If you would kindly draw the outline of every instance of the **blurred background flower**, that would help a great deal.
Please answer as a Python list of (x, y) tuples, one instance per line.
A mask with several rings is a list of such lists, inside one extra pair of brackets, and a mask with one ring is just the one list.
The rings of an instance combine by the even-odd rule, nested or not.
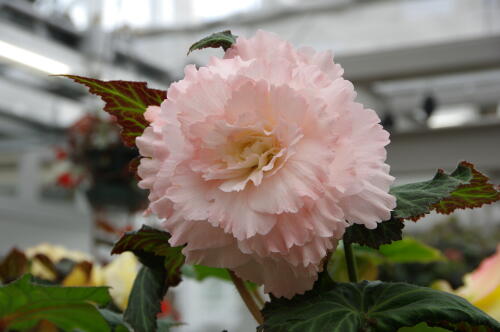
[(18, 278), (25, 273), (31, 273), (40, 282), (50, 284), (68, 286), (109, 286), (115, 308), (123, 312), (126, 308), (131, 290), (140, 265), (136, 257), (131, 252), (126, 252), (113, 258), (108, 264), (102, 265), (93, 261), (91, 256), (82, 252), (68, 249), (64, 247), (47, 243), (42, 243), (23, 252), (15, 248), (10, 251), (3, 259), (0, 264), (0, 278), (3, 283), (8, 283)]
[(120, 139), (118, 126), (108, 117), (104, 119), (94, 114), (86, 114), (70, 126), (66, 132), (66, 141), (61, 143), (54, 148), (55, 159), (49, 172), (54, 178), (53, 182), (57, 184), (58, 188), (48, 187), (56, 195), (63, 195), (74, 196), (79, 193), (83, 194), (92, 212), (95, 231), (92, 235), (93, 247), (93, 255), (103, 263), (107, 260), (111, 246), (124, 232), (132, 230), (135, 224), (134, 214), (145, 209), (147, 192), (137, 187), (137, 179), (135, 175), (134, 162), (138, 162), (138, 153), (136, 149), (125, 147)]
[(464, 285), (455, 290), (453, 290), (449, 283), (443, 280), (436, 281), (433, 285), (434, 288), (446, 291), (451, 292), (464, 298), (496, 319), (500, 321), (500, 244), (498, 246), (495, 254), (485, 259), (480, 263), (479, 267), (470, 273), (466, 274), (463, 278)]

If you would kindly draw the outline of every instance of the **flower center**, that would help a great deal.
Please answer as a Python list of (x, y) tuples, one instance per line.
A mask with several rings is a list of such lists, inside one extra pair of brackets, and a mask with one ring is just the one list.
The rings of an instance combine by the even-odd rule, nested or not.
[(264, 170), (265, 166), (269, 165), (273, 158), (278, 154), (281, 149), (278, 140), (272, 135), (267, 135), (263, 133), (251, 130), (245, 130), (234, 134), (229, 137), (230, 141), (225, 152), (223, 159), (226, 163), (228, 168), (234, 169), (235, 167), (242, 168), (247, 168), (250, 172)]
[(222, 180), (219, 188), (226, 192), (243, 190), (250, 180), (256, 187), (260, 184), (266, 172), (273, 170), (277, 165), (283, 153), (279, 140), (273, 135), (249, 129), (245, 129), (234, 132), (226, 137), (227, 140), (225, 145), (219, 147), (219, 162), (216, 167), (210, 167), (202, 170), (205, 179), (210, 180)]

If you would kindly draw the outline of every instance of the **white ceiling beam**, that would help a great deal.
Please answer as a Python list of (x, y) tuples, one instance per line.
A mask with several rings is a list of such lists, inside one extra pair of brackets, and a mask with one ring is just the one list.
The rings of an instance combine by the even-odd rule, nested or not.
[(466, 157), (468, 161), (473, 162), (479, 169), (494, 173), (500, 171), (500, 155), (498, 145), (500, 141), (500, 122), (486, 123), (470, 126), (464, 126), (431, 130), (425, 129), (402, 133), (395, 133), (391, 135), (391, 142), (388, 146), (388, 163), (391, 167), (391, 173), (397, 177), (412, 174), (427, 173), (432, 174), (437, 167), (451, 170)]
[(84, 112), (83, 104), (70, 99), (58, 97), (42, 90), (31, 88), (23, 84), (18, 84), (14, 82), (0, 78), (0, 107), (2, 111), (7, 112), (19, 118), (25, 117), (27, 119), (56, 127), (66, 127), (78, 119)]
[(372, 83), (378, 81), (410, 79), (455, 73), (470, 72), (494, 68), (500, 68), (500, 34), (474, 37), (467, 39), (448, 41), (425, 45), (411, 46), (388, 50), (373, 51), (361, 54), (351, 54), (340, 55), (335, 58), (344, 68), (346, 78), (357, 83)]

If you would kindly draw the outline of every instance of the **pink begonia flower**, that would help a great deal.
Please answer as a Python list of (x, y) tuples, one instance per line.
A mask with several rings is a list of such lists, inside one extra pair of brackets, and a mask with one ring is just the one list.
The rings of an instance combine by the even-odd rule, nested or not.
[(187, 263), (232, 269), (240, 278), (264, 285), (266, 292), (289, 298), (312, 288), (323, 259), (334, 248), (350, 223), (364, 224), (368, 228), (376, 228), (378, 222), (389, 219), (391, 209), (395, 208), (395, 198), (387, 193), (393, 180), (385, 160), (389, 135), (379, 124), (379, 116), (354, 101), (356, 94), (351, 83), (342, 78), (343, 69), (333, 61), (332, 52), (316, 52), (310, 48), (294, 49), (291, 44), (268, 32), (259, 31), (250, 39), (239, 37), (223, 59), (212, 57), (208, 66), (198, 69), (193, 65), (186, 66), (184, 79), (171, 85), (167, 99), (158, 107), (149, 107), (145, 115), (150, 125), (136, 142), (143, 157), (138, 171), (141, 187), (150, 190), (150, 211), (165, 219), (164, 226), (171, 234), (170, 244), (174, 246), (186, 245), (183, 250)]

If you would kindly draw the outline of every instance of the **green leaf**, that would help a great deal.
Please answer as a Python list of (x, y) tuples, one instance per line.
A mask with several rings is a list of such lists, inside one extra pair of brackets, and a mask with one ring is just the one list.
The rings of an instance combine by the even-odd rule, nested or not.
[(124, 319), (133, 327), (135, 332), (148, 332), (157, 330), (157, 323), (156, 319), (157, 315), (161, 310), (161, 301), (162, 301), (167, 289), (164, 282), (165, 278), (165, 271), (160, 268), (152, 268), (144, 265), (139, 272), (134, 282), (127, 308), (124, 314)]
[(158, 327), (157, 332), (170, 332), (172, 327), (183, 325), (184, 324), (175, 321), (171, 318), (169, 317), (165, 317), (167, 318), (162, 318), (157, 321), (158, 325)]
[(440, 213), (448, 214), (459, 208), (461, 209), (477, 207), (500, 200), (500, 192), (491, 184), (487, 182), (488, 178), (476, 170), (472, 164), (465, 162), (461, 162), (455, 170), (449, 175), (440, 169), (436, 174), (432, 180), (393, 187), (390, 192), (397, 200), (397, 206), (394, 212), (395, 217), (403, 219), (410, 219), (415, 221), (434, 210)]
[[(183, 275), (187, 277), (195, 279), (198, 281), (202, 281), (208, 278), (213, 278), (221, 280), (228, 282), (233, 282), (229, 274), (227, 269), (222, 268), (218, 268), (201, 265), (189, 265), (185, 264), (181, 269)], [(250, 290), (255, 289), (258, 287), (255, 283), (248, 281), (244, 281), (245, 286)]]
[(406, 237), (399, 241), (392, 242), (391, 244), (380, 246), (379, 251), (387, 260), (393, 263), (428, 263), (443, 260), (445, 259), (440, 251), (425, 244), (415, 239), (408, 237)]
[(4, 283), (8, 283), (13, 281), (17, 279), (27, 272), (29, 267), (29, 262), (25, 254), (21, 251), (14, 247), (4, 258), (0, 264), (0, 280)]
[(159, 106), (167, 97), (167, 92), (163, 90), (153, 89), (147, 87), (147, 83), (143, 82), (119, 81), (104, 81), (96, 79), (73, 75), (59, 75), (69, 78), (78, 83), (84, 85), (89, 88), (90, 93), (100, 96), (105, 104), (104, 111), (115, 117), (118, 124), (122, 128), (121, 137), (124, 144), (131, 147), (135, 146), (135, 138), (143, 133), (144, 129), (149, 125), (148, 121), (143, 116), (148, 106), (154, 105)]
[(100, 314), (102, 315), (108, 324), (111, 328), (113, 332), (129, 332), (130, 330), (124, 320), (123, 315), (113, 311), (106, 309), (99, 309)]
[(225, 52), (228, 49), (236, 42), (237, 36), (233, 35), (230, 30), (214, 33), (209, 36), (202, 39), (191, 45), (189, 49), (187, 54), (191, 53), (192, 51), (207, 48), (215, 48), (222, 47)]
[(389, 220), (379, 223), (376, 229), (368, 229), (363, 225), (355, 224), (346, 229), (343, 240), (349, 243), (356, 243), (377, 249), (381, 244), (388, 244), (394, 241), (402, 240), (402, 229), (404, 228), (404, 224), (400, 219), (392, 218)]
[(198, 281), (202, 281), (207, 278), (214, 278), (223, 280), (227, 281), (231, 281), (231, 278), (227, 270), (227, 269), (211, 267), (200, 265), (186, 265), (183, 267), (183, 271), (187, 276), (195, 278)]
[(31, 282), (31, 275), (27, 274), (20, 279), (0, 288), (0, 331), (11, 329), (23, 331), (33, 327), (41, 320), (49, 321), (65, 331), (71, 331), (76, 330), (89, 332), (100, 331), (110, 331), (109, 326), (94, 305), (105, 305), (111, 300), (107, 287), (63, 287), (38, 285)]
[(411, 327), (405, 327), (401, 328), (396, 332), (447, 332), (451, 330), (441, 328), (439, 327), (433, 327), (429, 326), (425, 323), (421, 323)]
[(338, 283), (328, 291), (320, 293), (312, 291), (289, 300), (273, 298), (263, 309), (264, 323), (260, 330), (267, 332), (315, 332), (319, 331), (340, 332), (356, 332), (360, 331), (381, 332), (397, 331), (401, 327), (410, 327), (422, 322), (432, 325), (462, 332), (484, 331), (492, 332), (500, 330), (500, 324), (464, 299), (455, 295), (423, 287), (402, 283), (383, 283), (379, 281), (371, 282), (365, 281), (357, 284), (347, 283)]
[[(99, 309), (100, 312), (112, 329), (113, 332), (128, 332), (132, 331), (131, 329), (125, 321), (123, 315), (120, 314), (107, 309)], [(182, 323), (175, 321), (170, 317), (162, 318), (157, 319), (156, 324), (157, 322), (157, 327), (156, 332), (167, 332), (171, 331), (170, 327), (174, 327), (178, 326), (183, 325)]]

